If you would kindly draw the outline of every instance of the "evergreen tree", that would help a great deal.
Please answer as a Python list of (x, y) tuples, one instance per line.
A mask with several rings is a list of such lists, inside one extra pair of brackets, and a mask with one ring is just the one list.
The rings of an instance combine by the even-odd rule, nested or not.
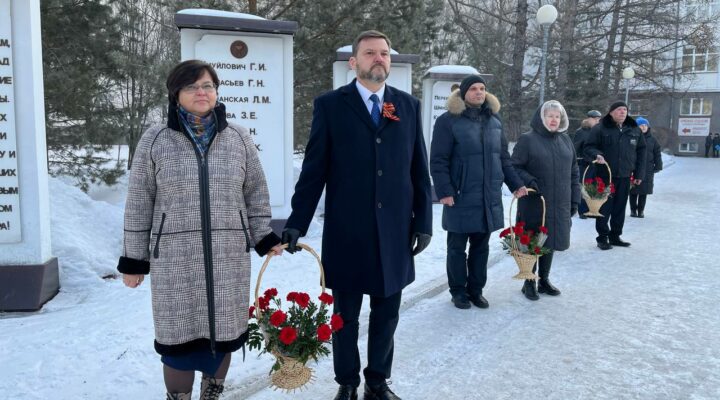
[(73, 177), (81, 189), (87, 190), (89, 184), (99, 181), (112, 185), (123, 172), (123, 168), (112, 162), (112, 157), (103, 155), (116, 141), (121, 129), (114, 122), (117, 112), (108, 93), (108, 84), (117, 78), (117, 67), (112, 58), (112, 53), (119, 50), (119, 32), (114, 28), (115, 20), (111, 8), (103, 1), (77, 0), (71, 2), (60, 0), (43, 0), (41, 6), (44, 80), (46, 115), (46, 128), (49, 170), (52, 175), (67, 175)]

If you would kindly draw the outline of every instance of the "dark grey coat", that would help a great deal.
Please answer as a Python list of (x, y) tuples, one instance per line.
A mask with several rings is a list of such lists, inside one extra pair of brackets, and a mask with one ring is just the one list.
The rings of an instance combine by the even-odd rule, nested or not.
[(651, 135), (651, 128), (648, 128), (648, 130), (644, 135), (646, 143), (646, 162), (645, 175), (642, 179), (642, 183), (638, 186), (633, 187), (630, 192), (631, 194), (638, 195), (647, 195), (653, 193), (654, 183), (654, 174), (662, 170), (663, 166), (661, 154), (661, 147), (657, 140)]
[(496, 114), (500, 107), (499, 102), (496, 97), (488, 93), (481, 109), (468, 109), (456, 89), (448, 99), (448, 111), (440, 116), (436, 121), (432, 139), (430, 167), (437, 198), (454, 197), (454, 206), (443, 207), (442, 228), (450, 232), (461, 233), (474, 233), (491, 232), (504, 227), (504, 217), (502, 201), (502, 185), (504, 181), (512, 192), (523, 185), (512, 166), (500, 120)]
[[(546, 226), (549, 232), (549, 236), (545, 246), (554, 250), (566, 250), (570, 245), (571, 215), (572, 204), (578, 205), (580, 201), (579, 175), (574, 145), (565, 131), (553, 133), (548, 131), (542, 123), (539, 107), (531, 123), (532, 131), (522, 134), (513, 150), (512, 163), (526, 186), (531, 187), (536, 186), (544, 198), (546, 206)], [(518, 218), (533, 226), (542, 220), (542, 206), (537, 196), (531, 195), (519, 200), (518, 209)], [(567, 116), (563, 117), (567, 122)]]

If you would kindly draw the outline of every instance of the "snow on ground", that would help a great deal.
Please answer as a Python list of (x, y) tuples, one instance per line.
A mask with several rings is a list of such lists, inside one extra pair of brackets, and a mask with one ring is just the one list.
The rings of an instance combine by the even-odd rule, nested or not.
[[(530, 303), (520, 293), (521, 282), (510, 279), (516, 269), (513, 260), (502, 252), (498, 238), (491, 239), (491, 264), (485, 294), (491, 305), (488, 310), (454, 308), (445, 289), (445, 235), (440, 226), (441, 207), (435, 205), (435, 235), (430, 247), (417, 258), (417, 281), (405, 290), (401, 321), (397, 333), (392, 388), (404, 399), (591, 399), (720, 399), (720, 345), (717, 340), (720, 323), (714, 279), (718, 272), (716, 231), (720, 218), (714, 211), (720, 200), (720, 160), (670, 157), (665, 166), (676, 164), (656, 176), (656, 194), (649, 197), (645, 220), (628, 218), (623, 238), (632, 242), (633, 247), (602, 252), (594, 246), (593, 220), (574, 220), (572, 249), (556, 255), (551, 278), (564, 294)], [(163, 399), (162, 366), (152, 346), (153, 335), (148, 283), (132, 291), (116, 279), (101, 279), (113, 272), (121, 250), (123, 201), (126, 180), (116, 188), (93, 188), (90, 193), (97, 201), (57, 179), (51, 179), (53, 251), (61, 263), (61, 292), (38, 313), (0, 313), (0, 397), (11, 399)], [(225, 399), (308, 399), (333, 398), (335, 389), (330, 358), (315, 364), (316, 383), (300, 392), (286, 394), (267, 388), (267, 373), (273, 359), (248, 352), (244, 364), (238, 351), (228, 377)], [(317, 267), (309, 253), (274, 258), (263, 278), (263, 288), (274, 286), (284, 293), (293, 290), (319, 291)], [(321, 221), (319, 217), (304, 241), (320, 251)], [(253, 271), (256, 275), (263, 260), (253, 256)], [(360, 342), (363, 355), (366, 338), (363, 334)]]

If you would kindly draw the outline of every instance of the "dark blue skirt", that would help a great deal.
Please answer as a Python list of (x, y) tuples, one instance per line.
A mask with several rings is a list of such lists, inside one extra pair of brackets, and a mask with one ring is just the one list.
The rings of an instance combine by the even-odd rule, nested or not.
[(215, 356), (208, 350), (198, 351), (181, 355), (176, 355), (172, 356), (164, 355), (161, 358), (162, 363), (174, 369), (186, 371), (200, 371), (209, 376), (214, 376), (225, 357), (227, 353), (220, 352), (216, 352)]

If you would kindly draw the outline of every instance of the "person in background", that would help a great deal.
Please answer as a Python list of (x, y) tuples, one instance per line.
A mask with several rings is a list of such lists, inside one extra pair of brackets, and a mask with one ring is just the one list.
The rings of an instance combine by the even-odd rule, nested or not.
[(713, 139), (713, 157), (717, 159), (720, 155), (720, 135), (719, 133), (715, 133)]
[[(586, 140), (592, 128), (599, 122), (602, 117), (601, 111), (593, 110), (587, 111), (587, 117), (581, 123), (581, 127), (576, 130), (574, 134), (570, 135), (573, 141), (577, 157), (577, 161), (579, 172), (579, 179), (582, 180), (583, 174), (589, 163), (585, 160), (583, 150)], [(580, 199), (578, 214), (580, 219), (584, 219), (588, 218), (583, 214), (589, 211), (588, 207), (583, 198)]]
[(370, 306), (368, 330), (367, 366), (364, 370), (364, 398), (368, 400), (400, 400), (388, 386), (394, 354), (394, 334), (400, 318), (399, 311), (403, 289), (415, 280), (414, 257), (430, 244), (432, 229), (432, 207), (430, 178), (422, 125), (420, 101), (408, 94), (386, 84), (391, 65), (390, 40), (380, 31), (364, 31), (354, 40), (349, 64), (358, 77), (349, 84), (315, 98), (312, 125), (300, 174), (292, 200), (292, 212), (281, 237), (289, 252), (295, 252), (298, 238), (307, 232), (322, 192), (326, 189), (322, 252), (326, 281), (334, 297), (334, 313), (339, 313), (344, 321), (343, 329), (333, 334), (333, 357), (335, 380), (339, 385), (335, 400), (357, 399), (357, 388), (361, 381), (361, 361), (358, 349), (359, 317), (364, 296), (369, 294)]
[[(601, 207), (600, 212), (604, 217), (596, 219), (597, 245), (601, 250), (609, 250), (614, 246), (629, 247), (630, 243), (621, 239), (623, 230), (630, 186), (630, 178), (634, 173), (635, 179), (634, 184), (639, 185), (645, 173), (645, 139), (635, 120), (627, 115), (627, 105), (622, 100), (612, 103), (608, 112), (596, 126), (592, 128), (584, 147), (585, 157), (590, 160), (596, 160), (598, 164), (609, 164), (612, 175), (612, 184), (615, 189), (615, 193), (609, 197), (606, 203)], [(607, 170), (603, 167), (596, 167), (596, 174), (608, 182)]]
[(710, 155), (712, 150), (714, 150), (713, 141), (713, 132), (709, 133), (705, 140), (705, 158), (708, 158)]
[(629, 198), (631, 211), (630, 217), (644, 218), (644, 212), (647, 196), (653, 193), (654, 181), (654, 174), (662, 170), (663, 166), (661, 154), (661, 147), (658, 141), (652, 135), (648, 120), (639, 116), (636, 121), (645, 138), (646, 144), (646, 161), (645, 176), (640, 178), (642, 182), (638, 185), (632, 185)]
[[(486, 308), (490, 305), (482, 294), (487, 278), (487, 265), (489, 254), (489, 239), (492, 232), (503, 227), (504, 219), (502, 200), (502, 186), (503, 180), (518, 198), (528, 193), (511, 164), (506, 141), (498, 114), (500, 103), (494, 95), (486, 92), (485, 82), (481, 76), (470, 75), (462, 80), (458, 90), (452, 92), (447, 102), (447, 111), (436, 120), (432, 138), (430, 166), (436, 193), (443, 207), (442, 226), (447, 232), (447, 255), (446, 266), (451, 300), (456, 308), (471, 309), (471, 303), (480, 308)], [(469, 241), (469, 253), (465, 252)]]
[(269, 226), (271, 216), (268, 189), (255, 146), (246, 128), (227, 122), (224, 104), (217, 102), (219, 79), (214, 69), (207, 63), (197, 60), (188, 60), (176, 65), (167, 78), (169, 106), (166, 124), (150, 127), (140, 139), (132, 161), (124, 219), (124, 244), (118, 267), (126, 287), (135, 288), (143, 283), (145, 275), (150, 274), (156, 351), (161, 355), (168, 400), (190, 400), (196, 370), (202, 372), (201, 400), (217, 400), (224, 389), (224, 380), (230, 365), (231, 353), (242, 347), (247, 339), (251, 270), (249, 250), (252, 246), (260, 256), (270, 252), (282, 254), (280, 239)]
[(517, 220), (526, 222), (526, 228), (537, 232), (542, 224), (543, 212), (543, 204), (540, 198), (541, 194), (545, 201), (545, 226), (548, 231), (548, 238), (544, 246), (551, 251), (540, 257), (538, 263), (538, 271), (539, 281), (526, 280), (521, 291), (530, 300), (539, 300), (538, 292), (553, 296), (559, 295), (561, 291), (551, 284), (549, 277), (554, 252), (568, 249), (570, 245), (571, 217), (577, 213), (580, 199), (580, 183), (575, 148), (569, 137), (564, 134), (568, 129), (569, 121), (564, 107), (557, 101), (551, 99), (538, 108), (531, 122), (531, 131), (521, 135), (513, 150), (512, 161), (514, 167), (526, 186), (536, 191), (518, 202)]

